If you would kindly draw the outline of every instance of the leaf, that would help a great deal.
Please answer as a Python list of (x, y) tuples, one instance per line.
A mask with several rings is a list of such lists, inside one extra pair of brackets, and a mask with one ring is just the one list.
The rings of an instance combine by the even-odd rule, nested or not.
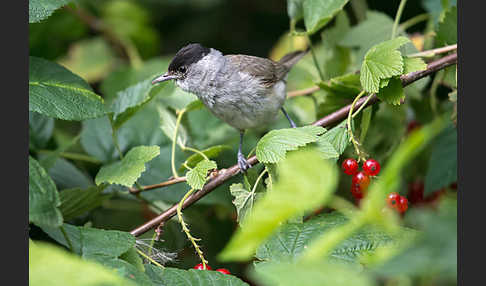
[(137, 267), (122, 259), (116, 258), (109, 258), (103, 255), (95, 255), (89, 259), (96, 261), (104, 266), (112, 269), (116, 273), (120, 276), (132, 281), (136, 283), (136, 285), (143, 286), (152, 286), (150, 279), (146, 274), (140, 271)]
[(403, 74), (407, 74), (413, 72), (425, 70), (427, 68), (427, 64), (420, 58), (409, 58), (405, 57), (404, 59), (403, 57), (404, 65), (404, 69)]
[(186, 270), (168, 267), (162, 269), (153, 265), (147, 264), (146, 267), (146, 273), (151, 278), (153, 285), (176, 285), (199, 286), (247, 286), (249, 285), (233, 275), (223, 274), (216, 271), (204, 271), (192, 269)]
[(405, 98), (405, 95), (403, 91), (403, 87), (401, 81), (399, 77), (395, 77), (390, 79), (388, 85), (383, 88), (380, 89), (379, 93), (377, 93), (377, 97), (381, 100), (384, 101), (389, 104), (395, 105), (399, 105), (401, 104), (401, 100)]
[(51, 244), (39, 241), (29, 243), (29, 285), (36, 286), (50, 285), (53, 286), (59, 286), (68, 284), (74, 286), (118, 285), (122, 286), (137, 285), (127, 280), (120, 277), (115, 274), (109, 269), (104, 267), (97, 263), (89, 261), (83, 260), (77, 256)]
[(141, 175), (141, 173), (145, 171), (145, 164), (160, 154), (160, 146), (139, 146), (138, 147), (132, 148), (125, 156), (122, 160), (103, 167), (100, 169), (95, 179), (96, 186), (106, 182), (112, 184), (119, 184), (127, 187), (131, 187)]
[(286, 151), (296, 150), (300, 147), (312, 142), (316, 142), (319, 137), (317, 136), (327, 131), (323, 128), (318, 126), (304, 126), (304, 127), (273, 130), (269, 132), (262, 138), (258, 141), (256, 148), (256, 155), (259, 161), (263, 163), (275, 163), (280, 161), (285, 158)]
[(340, 155), (336, 149), (327, 137), (320, 136), (318, 140), (316, 142), (317, 149), (320, 153), (321, 157), (324, 159), (338, 159)]
[[(350, 21), (345, 11), (343, 10), (336, 15), (335, 23), (333, 27), (327, 28), (321, 33), (322, 43), (324, 50), (325, 51), (320, 53), (322, 61), (322, 70), (326, 79), (340, 76), (346, 73), (352, 64), (351, 53), (351, 48), (342, 46), (339, 43), (348, 32), (350, 29)], [(359, 83), (359, 75), (353, 74), (357, 77)]]
[(86, 189), (76, 188), (63, 190), (59, 193), (61, 202), (61, 204), (59, 208), (65, 220), (67, 221), (77, 217), (91, 210), (100, 206), (105, 200), (109, 199), (113, 195), (109, 194), (103, 194), (101, 193), (104, 188), (104, 186), (100, 187), (91, 187)]
[(366, 54), (362, 64), (360, 78), (362, 86), (367, 92), (374, 93), (379, 91), (380, 80), (392, 77), (393, 76), (401, 75), (403, 71), (403, 60), (400, 52), (396, 50), (401, 46), (410, 41), (408, 38), (402, 37), (399, 37), (379, 44), (371, 48)]
[[(319, 144), (325, 144), (323, 147), (327, 149), (326, 142), (330, 143), (339, 155), (341, 155), (349, 144), (349, 133), (347, 132), (346, 119), (343, 122), (336, 126), (331, 129), (322, 135), (320, 137), (317, 142), (319, 146)], [(323, 141), (327, 141), (323, 143)]]
[[(216, 145), (200, 151), (204, 154), (210, 159), (216, 158), (217, 157), (225, 150), (232, 150), (232, 148), (227, 145)], [(196, 153), (195, 153), (188, 157), (180, 168), (184, 170), (186, 165), (191, 168), (195, 167), (196, 165), (204, 159), (200, 154)]]
[(202, 189), (207, 180), (208, 175), (208, 171), (209, 171), (218, 167), (217, 166), (216, 162), (206, 160), (199, 162), (193, 169), (187, 172), (186, 176), (187, 182), (190, 186), (196, 190)]
[(71, 0), (29, 0), (29, 23), (36, 23), (41, 21), (49, 17), (54, 11), (63, 6), (73, 1)]
[(43, 115), (36, 112), (29, 111), (29, 147), (35, 149), (40, 149), (44, 148), (51, 137), (54, 129), (54, 119)]
[(312, 35), (326, 25), (338, 12), (342, 10), (345, 5), (350, 0), (305, 0), (303, 3), (303, 13), (306, 30), (309, 35)]
[[(63, 158), (57, 157), (51, 167), (47, 171), (59, 189), (78, 188), (87, 188), (95, 185), (94, 184), (93, 179), (87, 174), (83, 171), (79, 169), (73, 164), (67, 160)], [(43, 164), (44, 162), (44, 158), (48, 158), (41, 155), (41, 159), (40, 163)]]
[(63, 220), (62, 214), (58, 208), (61, 203), (55, 184), (42, 167), (33, 157), (29, 156), (29, 221), (37, 225), (56, 227), (60, 226), (62, 224)]
[(72, 44), (69, 49), (67, 56), (60, 59), (58, 63), (62, 65), (85, 80), (90, 83), (98, 81), (105, 77), (112, 68), (115, 63), (115, 57), (113, 52), (107, 42), (100, 36), (78, 41)]
[[(160, 121), (160, 127), (166, 136), (172, 141), (173, 141), (176, 125), (177, 118), (167, 109), (161, 106), (158, 106), (157, 109), (159, 115)], [(184, 147), (188, 139), (188, 134), (186, 130), (180, 123), (178, 127), (177, 140), (177, 145)]]
[(435, 140), (431, 155), (429, 161), (427, 172), (425, 178), (425, 182), (424, 197), (443, 188), (448, 186), (452, 183), (457, 181), (457, 129), (451, 124), (439, 134)]
[(458, 7), (454, 6), (447, 10), (443, 19), (439, 23), (437, 31), (437, 40), (443, 45), (451, 45), (457, 43), (457, 8)]
[(349, 285), (358, 286), (369, 286), (374, 285), (371, 279), (367, 273), (356, 268), (341, 264), (333, 264), (323, 261), (321, 262), (314, 262), (310, 263), (306, 262), (291, 263), (287, 262), (277, 263), (258, 263), (255, 268), (256, 271), (252, 272), (251, 276), (258, 283), (264, 285), (279, 285), (283, 286), (304, 285), (314, 286), (322, 285), (345, 286)]
[(93, 92), (90, 86), (81, 78), (58, 64), (36, 57), (29, 57), (29, 110), (37, 112), (47, 116), (65, 120), (81, 120), (99, 117), (106, 113), (102, 98)]
[(361, 129), (360, 133), (360, 137), (359, 141), (362, 142), (364, 142), (371, 120), (372, 114), (373, 113), (372, 106), (371, 106), (369, 107), (368, 107), (363, 110), (362, 117), (360, 125)]
[(93, 256), (102, 255), (108, 257), (118, 257), (135, 246), (135, 237), (127, 232), (112, 230), (107, 230), (85, 227), (79, 227), (81, 234), (80, 241), (82, 246), (81, 250), (83, 258), (88, 258)]
[(230, 187), (230, 193), (234, 198), (232, 202), (236, 208), (237, 212), (237, 220), (241, 226), (243, 224), (246, 217), (252, 210), (257, 199), (258, 199), (263, 195), (260, 193), (252, 192), (248, 190), (240, 183), (236, 184), (232, 184)]
[(318, 82), (317, 85), (322, 89), (337, 96), (349, 98), (354, 98), (361, 90), (361, 85), (359, 75), (354, 73), (349, 73), (344, 75), (343, 75), (332, 78), (328, 81), (324, 82)]
[(271, 192), (267, 192), (256, 204), (253, 210), (245, 219), (245, 227), (238, 229), (219, 257), (223, 260), (241, 261), (250, 259), (258, 247), (284, 222), (304, 212), (312, 210), (325, 203), (333, 195), (337, 182), (337, 172), (335, 164), (321, 159), (316, 151), (310, 150), (301, 150), (290, 154), (277, 167), (279, 180), (273, 184)]
[(291, 20), (297, 21), (303, 18), (303, 2), (306, 0), (288, 0), (287, 3), (287, 9), (288, 15)]
[(135, 266), (136, 269), (141, 272), (145, 272), (145, 267), (144, 269), (143, 261), (139, 254), (137, 253), (137, 249), (134, 247), (132, 247), (126, 252), (121, 255), (120, 258), (121, 259), (129, 263), (134, 266)]

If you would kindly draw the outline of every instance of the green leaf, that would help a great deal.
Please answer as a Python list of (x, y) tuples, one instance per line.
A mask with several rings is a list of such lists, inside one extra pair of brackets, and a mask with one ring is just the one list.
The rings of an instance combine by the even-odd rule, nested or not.
[(193, 188), (197, 190), (202, 189), (202, 188), (206, 182), (208, 177), (208, 171), (209, 171), (218, 167), (217, 166), (216, 162), (212, 161), (205, 160), (200, 162), (193, 169), (189, 171), (188, 171), (186, 175), (187, 183)]
[(334, 264), (326, 262), (314, 262), (308, 263), (304, 262), (292, 263), (287, 262), (275, 263), (264, 262), (256, 265), (256, 271), (252, 272), (251, 276), (258, 283), (264, 285), (279, 285), (283, 286), (304, 285), (314, 286), (322, 285), (345, 286), (349, 285), (358, 286), (369, 286), (374, 285), (367, 273), (356, 268), (341, 264)]
[(36, 112), (29, 111), (29, 147), (35, 149), (40, 149), (44, 148), (51, 137), (54, 129), (54, 119), (43, 115)]
[(288, 15), (291, 20), (297, 21), (303, 18), (303, 2), (306, 0), (287, 0), (287, 9)]
[(439, 134), (435, 140), (431, 155), (429, 161), (427, 172), (425, 178), (425, 183), (424, 196), (428, 195), (443, 188), (448, 186), (452, 183), (457, 181), (457, 130), (454, 125), (451, 124)]
[(29, 23), (36, 23), (41, 21), (49, 17), (54, 11), (63, 6), (73, 1), (71, 0), (29, 0)]
[[(160, 127), (166, 136), (172, 141), (173, 141), (176, 125), (177, 118), (167, 109), (161, 106), (158, 106), (157, 109), (159, 115), (160, 121)], [(177, 141), (176, 143), (180, 146), (185, 146), (188, 139), (188, 134), (186, 130), (182, 124), (179, 124), (177, 134)]]
[(258, 141), (256, 148), (256, 155), (259, 161), (263, 163), (275, 163), (280, 161), (285, 158), (287, 151), (296, 150), (300, 147), (312, 142), (316, 142), (319, 137), (317, 136), (327, 131), (323, 128), (318, 126), (304, 126), (304, 127), (273, 130), (269, 132), (262, 138)]
[(122, 286), (137, 285), (127, 280), (120, 277), (115, 274), (111, 270), (100, 265), (94, 262), (84, 260), (56, 246), (41, 241), (29, 242), (29, 285), (36, 286), (50, 285), (53, 286), (59, 286), (68, 284), (74, 286), (118, 285)]
[(58, 208), (61, 203), (58, 192), (54, 183), (39, 163), (29, 155), (29, 221), (37, 225), (42, 225), (54, 227), (58, 227), (62, 224), (63, 220), (62, 214)]
[(336, 126), (331, 129), (319, 137), (318, 142), (317, 140), (318, 145), (323, 144), (321, 151), (325, 151), (327, 147), (327, 142), (331, 143), (331, 144), (338, 154), (341, 155), (349, 144), (349, 133), (347, 132), (346, 119), (343, 122)]
[(330, 93), (335, 94), (333, 95), (349, 98), (354, 98), (361, 90), (361, 85), (359, 75), (354, 73), (350, 73), (343, 75), (332, 78), (328, 81), (324, 82), (318, 82), (317, 84), (320, 88), (325, 90)]
[(143, 286), (152, 286), (150, 279), (146, 274), (140, 271), (137, 267), (122, 259), (118, 258), (110, 258), (103, 255), (96, 255), (89, 258), (101, 264), (106, 267), (112, 268), (114, 272), (120, 276), (132, 281), (136, 283), (136, 285)]
[(389, 81), (388, 85), (380, 89), (379, 93), (377, 93), (377, 97), (381, 100), (384, 101), (389, 104), (396, 105), (400, 105), (401, 101), (401, 100), (405, 98), (405, 95), (403, 91), (403, 87), (401, 81), (399, 77), (394, 77), (389, 80)]
[(262, 194), (254, 192), (248, 190), (240, 183), (236, 184), (232, 184), (230, 187), (230, 193), (234, 198), (232, 202), (236, 208), (237, 212), (237, 220), (241, 227), (244, 223), (244, 221), (247, 216), (252, 210), (256, 201), (261, 198)]
[(82, 40), (81, 40), (72, 44), (69, 49), (66, 57), (61, 58), (58, 63), (62, 65), (85, 80), (90, 83), (103, 79), (112, 68), (115, 63), (115, 57), (114, 53), (104, 38), (100, 36)]
[(457, 43), (457, 8), (458, 7), (454, 6), (447, 10), (443, 19), (439, 23), (437, 31), (437, 40), (443, 45), (449, 45)]
[[(93, 179), (86, 173), (78, 168), (73, 164), (67, 160), (63, 158), (58, 157), (54, 159), (53, 164), (47, 171), (59, 189), (78, 188), (87, 188), (95, 185), (94, 184)], [(45, 160), (49, 160), (47, 156), (40, 156), (41, 160), (40, 163), (45, 166)]]
[[(343, 10), (336, 15), (335, 23), (333, 27), (327, 28), (321, 33), (323, 52), (318, 53), (320, 54), (322, 61), (322, 69), (325, 79), (341, 76), (347, 72), (352, 62), (351, 55), (351, 48), (342, 46), (339, 43), (348, 32), (350, 29), (350, 21), (345, 11)], [(353, 74), (357, 77), (359, 83), (359, 75)]]
[(186, 270), (168, 267), (162, 269), (153, 265), (146, 265), (146, 273), (151, 278), (153, 285), (175, 285), (198, 286), (247, 286), (249, 285), (233, 275), (222, 274), (216, 271), (204, 271), (192, 269)]
[(311, 150), (301, 150), (289, 154), (287, 158), (277, 166), (279, 180), (272, 187), (272, 192), (268, 192), (255, 204), (253, 211), (245, 218), (245, 227), (238, 229), (236, 233), (219, 256), (223, 260), (236, 260), (241, 261), (250, 259), (258, 247), (278, 228), (280, 224), (304, 212), (312, 210), (325, 203), (333, 195), (337, 182), (337, 172), (335, 164), (320, 158), (318, 152)]
[(337, 160), (339, 158), (340, 154), (336, 149), (334, 145), (329, 141), (328, 137), (320, 136), (316, 143), (317, 150), (319, 151), (322, 158), (325, 159), (335, 159)]
[(303, 9), (304, 21), (307, 33), (310, 35), (315, 33), (327, 24), (338, 12), (342, 10), (345, 5), (350, 0), (305, 0), (303, 3)]
[(95, 179), (96, 184), (99, 185), (105, 182), (112, 184), (119, 184), (128, 187), (132, 186), (145, 170), (145, 164), (160, 154), (160, 146), (139, 146), (138, 147), (132, 148), (125, 156), (122, 160), (103, 167), (100, 169)]
[(115, 230), (106, 230), (94, 228), (83, 227), (79, 227), (81, 234), (80, 240), (82, 247), (81, 246), (82, 256), (85, 258), (102, 255), (108, 257), (118, 257), (135, 246), (135, 237), (129, 233)]
[(413, 72), (425, 70), (427, 68), (427, 64), (420, 58), (409, 58), (405, 57), (404, 59), (403, 57), (404, 63), (404, 69), (403, 74), (407, 74)]
[[(216, 145), (200, 151), (204, 154), (210, 159), (216, 158), (217, 157), (225, 150), (232, 150), (232, 148), (227, 145)], [(196, 165), (204, 159), (200, 154), (196, 153), (194, 153), (189, 157), (187, 158), (181, 167), (181, 170), (184, 170), (186, 165), (191, 168), (195, 167)]]
[(79, 216), (95, 208), (100, 206), (105, 200), (109, 199), (113, 195), (109, 194), (103, 194), (101, 193), (105, 186), (100, 187), (92, 187), (85, 189), (76, 188), (63, 190), (60, 192), (60, 196), (61, 204), (59, 208), (65, 220), (67, 221), (74, 218)]
[(396, 38), (379, 44), (373, 47), (366, 53), (361, 69), (360, 80), (363, 87), (367, 92), (374, 93), (379, 92), (380, 80), (403, 74), (403, 60), (400, 52), (396, 50), (401, 46), (410, 41), (408, 38), (402, 37), (398, 37)]
[(143, 261), (139, 254), (137, 253), (137, 249), (134, 247), (132, 247), (126, 252), (121, 255), (120, 258), (121, 259), (133, 265), (137, 270), (141, 272), (145, 272), (145, 267), (144, 269)]
[(100, 117), (106, 113), (102, 98), (93, 92), (90, 86), (81, 78), (58, 64), (36, 57), (29, 57), (29, 110), (37, 112), (47, 116), (67, 120), (82, 120), (90, 118)]

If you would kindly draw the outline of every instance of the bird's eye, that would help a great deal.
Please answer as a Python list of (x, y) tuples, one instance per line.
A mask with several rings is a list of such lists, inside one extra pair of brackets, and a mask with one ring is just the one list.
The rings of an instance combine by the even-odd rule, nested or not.
[(180, 73), (185, 73), (186, 71), (186, 67), (184, 66), (180, 66), (182, 67), (178, 67), (180, 68), (178, 69)]

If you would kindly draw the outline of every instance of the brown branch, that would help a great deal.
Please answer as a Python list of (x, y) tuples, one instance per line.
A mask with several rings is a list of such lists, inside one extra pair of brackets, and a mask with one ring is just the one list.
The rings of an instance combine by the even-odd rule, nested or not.
[(135, 194), (139, 193), (143, 191), (169, 186), (175, 184), (186, 181), (186, 177), (180, 177), (178, 178), (174, 178), (167, 181), (152, 185), (144, 186), (140, 189), (134, 188), (129, 188), (129, 192), (133, 194)]
[[(183, 205), (183, 209), (193, 204), (232, 177), (241, 172), (237, 164), (227, 169), (220, 170), (217, 176), (212, 179), (199, 191), (193, 194), (186, 199)], [(448, 66), (455, 64), (457, 61), (457, 53), (454, 53), (429, 63), (426, 70), (407, 74), (401, 76), (401, 80), (404, 87), (407, 85)], [(177, 203), (158, 216), (129, 232), (134, 236), (138, 236), (166, 221), (176, 214)], [(336, 111), (313, 123), (312, 125), (328, 127), (337, 123), (348, 115), (351, 105), (348, 105)], [(372, 98), (368, 101), (367, 106), (376, 103), (378, 100), (375, 94), (371, 94)], [(253, 166), (258, 163), (256, 156), (252, 156), (247, 161)], [(367, 97), (364, 97), (355, 104), (355, 108), (359, 108), (365, 101)]]

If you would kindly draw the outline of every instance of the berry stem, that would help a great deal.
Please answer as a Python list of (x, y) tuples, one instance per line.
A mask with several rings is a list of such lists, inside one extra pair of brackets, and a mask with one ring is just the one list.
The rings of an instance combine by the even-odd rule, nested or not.
[[(358, 112), (362, 110), (362, 109), (366, 104), (366, 103), (361, 105), (357, 112), (353, 115), (353, 111), (356, 104), (361, 97), (366, 93), (363, 89), (356, 97), (352, 103), (352, 104), (349, 111), (347, 119), (347, 127), (350, 138), (350, 140), (353, 144), (356, 153), (358, 157), (358, 162), (366, 160), (366, 154), (360, 150), (359, 145), (360, 147), (360, 144), (355, 137), (352, 131), (351, 124), (351, 119), (358, 114)], [(369, 100), (370, 96), (366, 99)]]

